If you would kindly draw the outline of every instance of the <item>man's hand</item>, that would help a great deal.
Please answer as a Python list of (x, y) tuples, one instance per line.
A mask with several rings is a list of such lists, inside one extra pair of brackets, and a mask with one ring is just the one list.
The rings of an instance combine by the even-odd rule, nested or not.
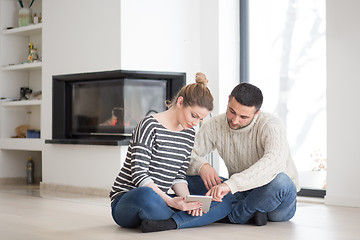
[(204, 183), (207, 190), (209, 190), (213, 187), (217, 185), (222, 183), (222, 181), (220, 177), (218, 175), (216, 171), (210, 164), (206, 163), (200, 168), (200, 172), (199, 173)]
[(209, 190), (206, 194), (206, 196), (212, 196), (214, 201), (222, 202), (222, 198), (231, 191), (230, 187), (225, 183), (222, 183), (222, 184), (215, 186)]

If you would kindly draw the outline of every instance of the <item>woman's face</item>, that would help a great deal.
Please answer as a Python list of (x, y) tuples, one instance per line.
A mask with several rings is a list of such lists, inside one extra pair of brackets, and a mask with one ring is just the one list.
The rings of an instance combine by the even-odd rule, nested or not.
[(181, 126), (185, 129), (188, 129), (198, 125), (200, 121), (202, 121), (210, 112), (207, 108), (198, 106), (197, 105), (193, 106), (188, 106), (184, 107), (182, 103), (182, 99), (180, 100), (181, 102), (179, 106), (178, 104), (179, 110), (179, 115), (178, 113), (179, 118), (179, 122)]

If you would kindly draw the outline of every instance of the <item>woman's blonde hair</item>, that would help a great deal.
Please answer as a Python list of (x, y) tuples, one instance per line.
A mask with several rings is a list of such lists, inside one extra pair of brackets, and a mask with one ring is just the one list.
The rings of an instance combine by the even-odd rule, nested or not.
[(189, 84), (183, 87), (172, 100), (170, 103), (167, 103), (167, 107), (170, 108), (173, 106), (175, 106), (177, 101), (179, 97), (183, 97), (183, 103), (184, 107), (191, 106), (195, 106), (204, 107), (210, 111), (214, 110), (213, 109), (213, 97), (210, 91), (207, 86), (208, 82), (208, 80), (204, 74), (200, 72), (196, 73), (195, 78), (196, 83)]

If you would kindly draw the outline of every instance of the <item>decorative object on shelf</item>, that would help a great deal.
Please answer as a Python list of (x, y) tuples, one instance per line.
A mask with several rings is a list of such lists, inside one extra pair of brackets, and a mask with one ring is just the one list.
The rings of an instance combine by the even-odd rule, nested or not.
[(16, 136), (12, 136), (12, 138), (26, 138), (26, 133), (28, 129), (29, 131), (30, 127), (30, 126), (26, 124), (25, 125), (21, 125), (17, 127), (16, 128), (15, 130), (17, 135)]
[(19, 27), (27, 26), (31, 24), (32, 22), (32, 12), (30, 8), (21, 8), (19, 11)]
[(31, 7), (34, 2), (34, 0), (31, 2), (28, 8), (24, 7), (22, 0), (18, 0), (19, 2), (20, 7), (18, 19), (19, 21), (19, 27), (27, 26), (31, 24), (32, 24), (32, 12)]
[(42, 13), (40, 12), (38, 16), (37, 13), (34, 13), (33, 18), (33, 23), (35, 24), (42, 23)]
[(41, 91), (37, 91), (26, 94), (25, 97), (26, 100), (41, 100), (42, 98), (42, 91), (40, 90)]
[(36, 13), (34, 13), (33, 22), (35, 24), (39, 23), (39, 18)]
[(28, 59), (29, 63), (36, 62), (40, 59), (39, 58), (36, 51), (38, 50), (36, 49), (34, 49), (34, 48), (30, 50), (30, 55), (29, 53)]
[(4, 102), (16, 101), (17, 99), (10, 98), (6, 97), (0, 97), (0, 104)]
[(38, 50), (36, 49), (35, 49), (33, 44), (32, 41), (29, 45), (28, 54), (28, 63), (38, 62), (39, 60), (39, 59), (38, 55), (36, 51)]
[(32, 94), (32, 89), (31, 89), (27, 87), (21, 87), (20, 90), (20, 100), (27, 100), (29, 99), (31, 94)]
[(36, 91), (34, 92), (30, 95), (29, 100), (42, 100), (42, 91)]
[(41, 131), (37, 130), (30, 129), (26, 131), (26, 138), (40, 138), (40, 132)]

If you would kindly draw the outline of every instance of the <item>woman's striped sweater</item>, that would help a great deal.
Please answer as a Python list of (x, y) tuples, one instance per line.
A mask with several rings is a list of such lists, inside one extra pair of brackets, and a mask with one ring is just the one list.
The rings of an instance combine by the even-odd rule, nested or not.
[(175, 183), (182, 182), (186, 182), (185, 177), (189, 162), (192, 149), (194, 144), (195, 132), (194, 128), (183, 130), (178, 132), (169, 130), (162, 125), (152, 116), (148, 116), (141, 121), (133, 131), (132, 135), (132, 139), (129, 146), (124, 164), (115, 180), (110, 193), (111, 202), (119, 195), (135, 188), (144, 186), (153, 181), (162, 191), (167, 192)]

